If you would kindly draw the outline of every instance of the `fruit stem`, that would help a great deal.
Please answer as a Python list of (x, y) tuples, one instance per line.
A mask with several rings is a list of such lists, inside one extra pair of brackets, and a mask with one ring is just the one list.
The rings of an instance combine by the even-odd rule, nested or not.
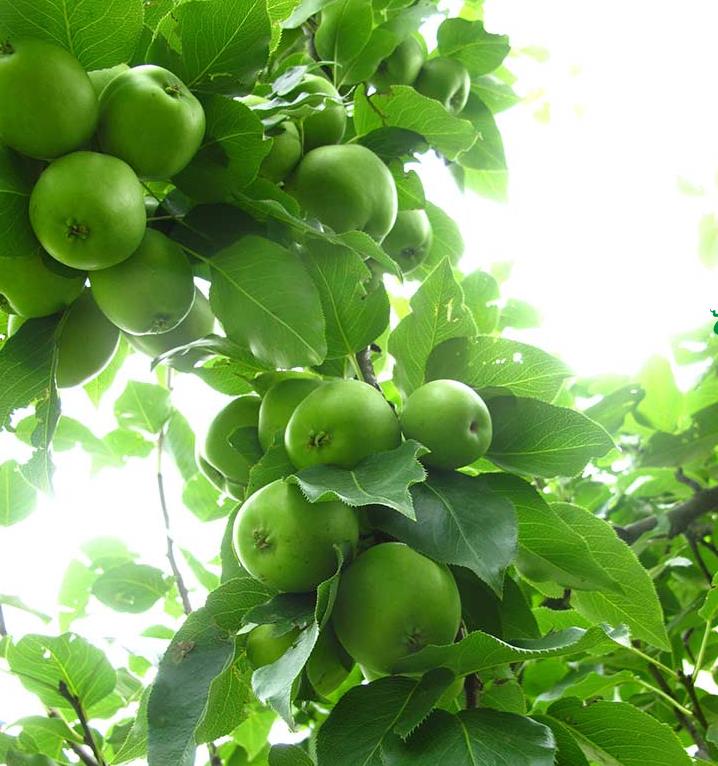
[(9, 55), (14, 54), (15, 50), (10, 41), (4, 41), (0, 46), (0, 54), (5, 55)]
[(73, 222), (68, 222), (68, 227), (67, 234), (68, 238), (76, 238), (84, 240), (89, 236), (89, 228), (84, 224), (77, 223)]

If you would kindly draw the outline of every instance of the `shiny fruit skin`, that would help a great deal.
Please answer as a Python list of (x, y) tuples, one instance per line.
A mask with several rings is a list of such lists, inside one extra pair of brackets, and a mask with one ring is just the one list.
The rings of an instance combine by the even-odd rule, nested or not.
[(260, 407), (258, 427), (260, 444), (265, 451), (271, 446), (276, 434), (283, 436), (288, 422), (292, 414), (300, 402), (313, 391), (322, 384), (321, 380), (314, 378), (289, 378), (279, 381), (271, 386), (264, 396)]
[(143, 239), (138, 248), (131, 256), (115, 266), (91, 273), (90, 281), (93, 294), (99, 307), (111, 321), (123, 331), (137, 335), (163, 333), (172, 330), (186, 317), (193, 303), (195, 292), (192, 268), (186, 255), (179, 245), (155, 229), (147, 228)]
[[(329, 99), (322, 110), (308, 116), (302, 121), (303, 148), (305, 153), (320, 146), (335, 144), (340, 142), (345, 132), (347, 116), (344, 106)], [(335, 99), (341, 99), (340, 94), (331, 82), (323, 77), (311, 74), (306, 76), (302, 82), (284, 97), (288, 100), (296, 99), (302, 93), (328, 96)]]
[[(183, 320), (174, 328), (168, 332), (138, 336), (129, 334), (126, 337), (134, 348), (153, 358), (158, 356), (170, 350), (193, 342), (211, 334), (214, 328), (215, 318), (211, 310), (209, 302), (199, 289), (195, 288), (195, 297), (189, 312)], [(195, 365), (207, 357), (209, 353), (199, 349), (193, 349), (184, 354), (171, 359), (168, 364), (175, 369), (186, 372), (192, 371)]]
[(90, 291), (86, 290), (70, 307), (61, 329), (57, 342), (58, 351), (57, 356), (56, 381), (59, 388), (66, 388), (84, 384), (101, 372), (109, 363), (117, 348), (120, 336), (119, 331), (104, 315), (97, 306)]
[(300, 631), (295, 628), (280, 636), (273, 635), (274, 626), (269, 624), (262, 624), (251, 630), (247, 636), (246, 643), (246, 652), (248, 661), (254, 669), (274, 663), (292, 646)]
[(137, 177), (129, 166), (117, 158), (92, 152), (75, 152), (59, 159), (50, 164), (37, 181), (30, 198), (30, 219), (33, 230), (43, 246), (52, 257), (70, 267), (83, 270), (96, 270), (110, 267), (126, 259), (137, 249), (145, 234), (146, 220), (143, 189)]
[(492, 435), (492, 426), (490, 413), (483, 400), (472, 388), (455, 380), (434, 380), (416, 389), (409, 397), (400, 416), (402, 431), (406, 439), (415, 439), (432, 451), (421, 460), (428, 465), (444, 469), (454, 469), (470, 464), (484, 455), (490, 446)]
[(431, 224), (424, 209), (399, 210), (394, 226), (382, 243), (384, 250), (397, 262), (404, 273), (408, 274), (425, 259), (432, 245), (433, 235)]
[(264, 159), (260, 167), (260, 175), (276, 183), (283, 181), (290, 173), (298, 163), (302, 155), (302, 141), (296, 125), (290, 121), (285, 120), (277, 128), (277, 132), (270, 135), (273, 142), (269, 153)]
[(76, 58), (63, 48), (37, 38), (19, 38), (3, 42), (0, 47), (0, 142), (27, 156), (42, 159), (52, 159), (76, 150), (88, 142), (94, 133), (98, 116), (98, 102), (90, 79)]
[[(227, 479), (241, 485), (246, 485), (251, 467), (262, 455), (257, 435), (257, 430), (260, 401), (259, 397), (252, 395), (245, 395), (234, 399), (216, 415), (209, 427), (205, 442), (204, 458)], [(236, 431), (241, 431), (242, 442), (248, 452), (241, 451), (230, 443), (230, 439)]]
[(307, 663), (305, 668), (308, 679), (315, 691), (322, 696), (326, 697), (336, 690), (349, 674), (354, 664), (352, 659), (338, 641), (332, 625), (330, 621), (321, 631)]
[(180, 172), (192, 159), (201, 145), (206, 125), (203, 107), (179, 78), (164, 68), (149, 64), (132, 68), (114, 78), (102, 92), (98, 130), (98, 138), (103, 151), (121, 158), (131, 166), (140, 177), (148, 179), (167, 179)]
[(12, 311), (25, 317), (38, 317), (47, 316), (63, 310), (68, 306), (81, 294), (86, 278), (86, 273), (69, 268), (52, 259), (38, 247), (35, 251), (14, 257), (0, 258), (0, 296), (4, 297)]
[(378, 89), (383, 90), (394, 84), (401, 85), (411, 85), (416, 79), (426, 58), (425, 44), (415, 36), (410, 36), (396, 47), (391, 55), (381, 62), (372, 78), (372, 82)]
[(325, 146), (315, 149), (304, 156), (288, 183), (287, 190), (294, 195), (309, 215), (318, 219), (338, 233), (354, 230), (363, 230), (378, 241), (382, 240), (395, 224), (398, 208), (397, 192), (394, 180), (387, 166), (370, 150), (358, 144)]
[(309, 503), (297, 486), (280, 479), (261, 488), (244, 501), (235, 520), (233, 539), (235, 552), (242, 566), (257, 580), (282, 592), (310, 592), (335, 573), (337, 566), (337, 547), (343, 552), (345, 561), (351, 559), (358, 541), (359, 527), (355, 510), (338, 501)]
[(379, 391), (368, 384), (355, 380), (340, 380), (326, 383), (306, 397), (295, 409), (285, 430), (285, 446), (291, 461), (297, 469), (319, 464), (330, 464), (351, 469), (370, 454), (396, 449), (401, 441), (399, 423), (393, 410)]
[(401, 543), (382, 543), (371, 548), (357, 558), (342, 574), (332, 617), (338, 639), (353, 658), (368, 669), (382, 673), (391, 673), (398, 660), (431, 644), (442, 645), (453, 642), (461, 621), (461, 605), (458, 589), (449, 570)]
[(471, 82), (468, 72), (461, 62), (448, 58), (441, 57), (431, 59), (424, 64), (415, 82), (414, 86), (418, 92), (430, 98), (440, 101), (448, 111), (454, 114), (460, 113), (466, 105), (469, 96)]
[(129, 70), (129, 65), (122, 63), (115, 66), (108, 68), (88, 71), (87, 73), (97, 97), (99, 99), (106, 86), (111, 82), (120, 74)]

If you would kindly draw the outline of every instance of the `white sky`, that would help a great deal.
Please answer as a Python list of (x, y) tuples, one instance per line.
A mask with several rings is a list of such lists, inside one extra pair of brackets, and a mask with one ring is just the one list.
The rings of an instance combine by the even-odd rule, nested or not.
[[(488, 30), (509, 33), (515, 49), (540, 45), (551, 53), (545, 64), (521, 56), (512, 62), (521, 93), (536, 98), (530, 106), (521, 106), (499, 116), (511, 172), (510, 197), (507, 206), (459, 195), (429, 167), (433, 201), (444, 206), (461, 221), (467, 242), (466, 265), (486, 268), (495, 261), (512, 260), (516, 266), (503, 294), (528, 301), (541, 310), (544, 326), (519, 336), (559, 355), (579, 374), (637, 371), (650, 354), (666, 352), (671, 336), (709, 321), (709, 308), (718, 307), (714, 274), (701, 268), (697, 255), (697, 225), (703, 213), (717, 212), (718, 110), (715, 105), (715, 74), (718, 70), (718, 5), (712, 0), (685, 0), (680, 4), (634, 0), (486, 0)], [(122, 471), (105, 471), (91, 480), (86, 457), (76, 453), (58, 455), (57, 491), (27, 521), (0, 532), (0, 592), (16, 595), (35, 607), (55, 615), (57, 592), (67, 561), (78, 555), (80, 543), (101, 535), (120, 537), (148, 563), (165, 569), (163, 528), (156, 498), (152, 461), (136, 462)], [(163, 650), (160, 642), (137, 639), (138, 626), (149, 624), (148, 616), (118, 615), (93, 601), (90, 619), (76, 622), (76, 630), (106, 648), (102, 638), (113, 636), (117, 647), (131, 647), (153, 659)], [(216, 555), (223, 522), (202, 525), (181, 507), (179, 484), (170, 478), (170, 498), (177, 540), (205, 562)], [(128, 379), (150, 379), (145, 360), (135, 356), (99, 414), (79, 390), (63, 397), (64, 412), (89, 424), (99, 436), (113, 427), (110, 403)], [(189, 376), (178, 376), (174, 401), (200, 432), (225, 399)], [(0, 672), (0, 722), (43, 711), (15, 680)], [(4, 609), (12, 633), (56, 631), (13, 609)], [(706, 195), (690, 198), (677, 189), (680, 176), (705, 189)], [(0, 437), (0, 459), (17, 454), (16, 443), (6, 435)], [(549, 103), (550, 122), (539, 123), (532, 112)]]

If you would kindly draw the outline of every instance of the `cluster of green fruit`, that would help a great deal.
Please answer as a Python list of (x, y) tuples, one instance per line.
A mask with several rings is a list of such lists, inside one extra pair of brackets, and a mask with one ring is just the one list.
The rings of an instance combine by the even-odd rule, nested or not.
[[(176, 340), (189, 334), (199, 338), (211, 332), (215, 323), (206, 300), (195, 288), (192, 266), (181, 247), (156, 229), (148, 228), (144, 181), (173, 177), (192, 160), (206, 132), (204, 111), (198, 100), (174, 74), (158, 66), (119, 67), (87, 73), (69, 52), (42, 39), (22, 38), (5, 42), (0, 48), (0, 102), (11, 107), (0, 110), (0, 141), (13, 152), (16, 165), (29, 170), (35, 182), (29, 200), (29, 222), (38, 244), (29, 252), (2, 259), (0, 289), (11, 316), (9, 334), (15, 333), (26, 319), (50, 315), (68, 308), (58, 335), (57, 383), (61, 387), (79, 385), (103, 369), (114, 353), (122, 330), (142, 349), (155, 354), (176, 346)], [(84, 288), (89, 273), (90, 289)], [(153, 335), (160, 341), (144, 340)]]
[[(458, 589), (449, 570), (399, 542), (375, 543), (367, 515), (339, 501), (309, 503), (297, 485), (280, 478), (252, 493), (241, 505), (234, 524), (233, 541), (238, 560), (251, 576), (281, 593), (311, 592), (336, 571), (338, 549), (349, 564), (342, 575), (331, 622), (314, 652), (322, 655), (306, 668), (310, 677), (331, 666), (330, 676), (338, 685), (356, 660), (368, 676), (390, 673), (399, 658), (431, 644), (452, 643), (459, 627), (461, 610)], [(485, 403), (473, 389), (453, 380), (436, 380), (419, 387), (407, 400), (399, 417), (377, 388), (356, 380), (324, 381), (299, 374), (276, 382), (261, 399), (251, 394), (235, 399), (216, 416), (208, 431), (201, 463), (211, 481), (240, 498), (246, 489), (251, 465), (271, 446), (283, 449), (295, 470), (323, 464), (352, 469), (368, 456), (398, 448), (403, 436), (418, 441), (431, 450), (421, 459), (432, 469), (453, 470), (474, 462), (487, 452), (492, 438), (491, 418)], [(297, 630), (275, 636), (273, 626), (259, 625), (248, 635), (248, 657), (257, 666), (276, 660), (296, 640)], [(330, 692), (328, 679), (311, 681), (321, 694)]]

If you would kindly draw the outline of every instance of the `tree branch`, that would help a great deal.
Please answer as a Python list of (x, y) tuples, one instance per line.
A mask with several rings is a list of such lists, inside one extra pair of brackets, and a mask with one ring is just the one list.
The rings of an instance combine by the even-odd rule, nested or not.
[(98, 766), (98, 765), (94, 758), (81, 747), (81, 746), (74, 742), (67, 742), (68, 746), (75, 754), (85, 766)]
[(370, 346), (356, 353), (356, 359), (364, 381), (381, 391), (381, 387), (380, 386), (374, 370), (373, 363), (371, 357), (372, 349)]
[(81, 703), (80, 699), (71, 692), (65, 682), (61, 680), (58, 688), (60, 695), (68, 701), (76, 714), (83, 732), (83, 736), (85, 743), (90, 749), (94, 755), (95, 763), (91, 766), (107, 766), (96, 743)]
[[(704, 514), (718, 510), (718, 487), (698, 491), (695, 495), (666, 513), (669, 523), (669, 529), (668, 536), (672, 538), (684, 532), (690, 525), (694, 521)], [(626, 526), (614, 526), (617, 535), (630, 545), (637, 540), (643, 534), (655, 528), (658, 524), (658, 517), (654, 515), (642, 519)]]
[(222, 760), (218, 753), (217, 748), (213, 741), (207, 744), (207, 748), (210, 756), (210, 766), (222, 766)]

